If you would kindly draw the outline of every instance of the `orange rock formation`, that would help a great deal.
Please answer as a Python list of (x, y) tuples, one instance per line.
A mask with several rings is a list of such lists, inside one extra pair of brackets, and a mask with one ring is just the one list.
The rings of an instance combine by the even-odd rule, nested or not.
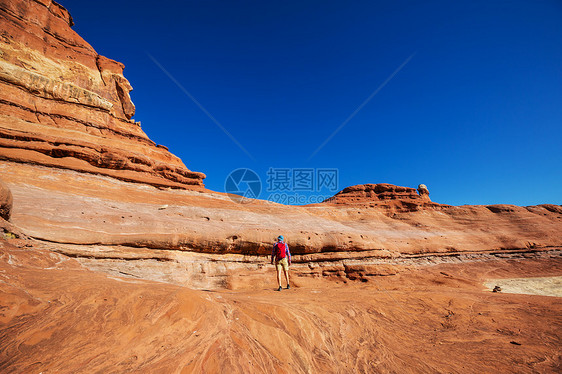
[(180, 160), (165, 148), (151, 141), (132, 118), (136, 109), (129, 96), (132, 87), (123, 76), (124, 65), (100, 55), (71, 28), (73, 22), (67, 10), (52, 0), (29, 0), (15, 1), (1, 0), (0, 5), (0, 119), (0, 159), (23, 163), (36, 164), (110, 176), (124, 180), (177, 188), (203, 187), (204, 174), (189, 171)]
[[(135, 109), (129, 97), (130, 84), (123, 76), (123, 65), (100, 55), (71, 29), (73, 19), (61, 5), (49, 0), (0, 0), (0, 161), (0, 328), (0, 372), (13, 372), (337, 372), (560, 372), (560, 299), (555, 297), (493, 294), (482, 288), (484, 279), (521, 276), (562, 275), (562, 206), (550, 204), (525, 207), (501, 205), (455, 207), (430, 201), (428, 187), (409, 188), (385, 184), (368, 184), (348, 187), (320, 205), (287, 206), (258, 200), (243, 205), (225, 194), (204, 189), (202, 173), (192, 172), (163, 146), (155, 145), (132, 119)], [(282, 232), (294, 253), (293, 289), (279, 293), (272, 292), (274, 277), (266, 263), (273, 239)]]

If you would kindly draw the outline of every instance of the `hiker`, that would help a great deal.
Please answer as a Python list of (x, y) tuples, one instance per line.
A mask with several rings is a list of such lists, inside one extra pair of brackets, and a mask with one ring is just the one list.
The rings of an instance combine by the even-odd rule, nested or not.
[(291, 263), (291, 255), (289, 250), (289, 246), (284, 242), (284, 238), (281, 234), (277, 239), (277, 242), (274, 244), (271, 257), (271, 264), (275, 263), (276, 269), (277, 271), (278, 291), (282, 291), (281, 278), (281, 269), (285, 270), (284, 271), (285, 277), (287, 284), (287, 289), (290, 289), (289, 278), (289, 267)]

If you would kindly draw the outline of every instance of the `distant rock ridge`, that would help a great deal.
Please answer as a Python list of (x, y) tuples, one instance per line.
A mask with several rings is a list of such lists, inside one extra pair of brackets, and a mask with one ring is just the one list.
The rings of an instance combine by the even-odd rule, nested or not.
[(448, 206), (432, 202), (431, 201), (426, 187), (418, 190), (411, 188), (385, 183), (377, 184), (364, 184), (356, 185), (345, 188), (332, 197), (326, 200), (324, 203), (340, 205), (363, 205), (373, 207), (385, 208), (392, 211), (403, 212), (416, 211), (422, 208), (431, 208), (446, 207)]
[(188, 170), (179, 158), (170, 153), (166, 147), (155, 145), (140, 128), (140, 123), (131, 120), (136, 110), (128, 93), (133, 89), (123, 74), (124, 65), (100, 55), (72, 29), (73, 19), (65, 8), (51, 0), (0, 0), (0, 160), (41, 165), (109, 176), (127, 181), (145, 183), (155, 186), (185, 189), (202, 188), (205, 174)]
[(404, 187), (386, 183), (380, 183), (378, 184), (363, 184), (351, 186), (345, 188), (334, 196), (339, 200), (348, 199), (352, 201), (375, 200), (393, 200), (401, 198), (412, 199), (419, 199), (420, 197), (415, 188)]

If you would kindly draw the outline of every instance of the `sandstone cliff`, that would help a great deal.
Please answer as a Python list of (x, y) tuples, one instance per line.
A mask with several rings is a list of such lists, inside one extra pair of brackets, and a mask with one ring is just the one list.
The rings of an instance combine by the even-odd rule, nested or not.
[(10, 190), (6, 184), (0, 179), (0, 218), (5, 220), (9, 220), (11, 213), (13, 198)]
[(0, 0), (0, 159), (29, 164), (35, 164), (109, 176), (123, 180), (176, 188), (201, 188), (205, 174), (189, 171), (180, 160), (165, 148), (151, 141), (132, 118), (136, 110), (129, 95), (132, 87), (123, 76), (124, 65), (100, 55), (71, 28), (73, 21), (66, 9), (52, 0), (24, 0), (20, 1)]

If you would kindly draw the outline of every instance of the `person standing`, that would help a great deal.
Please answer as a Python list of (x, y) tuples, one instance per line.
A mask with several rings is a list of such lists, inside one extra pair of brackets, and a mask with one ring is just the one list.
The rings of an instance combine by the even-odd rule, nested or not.
[(281, 271), (283, 268), (287, 285), (286, 289), (290, 289), (289, 278), (289, 267), (291, 263), (291, 256), (288, 244), (284, 242), (284, 238), (281, 234), (277, 239), (277, 242), (273, 246), (271, 257), (271, 264), (275, 264), (277, 272), (278, 291), (282, 291), (281, 278)]

